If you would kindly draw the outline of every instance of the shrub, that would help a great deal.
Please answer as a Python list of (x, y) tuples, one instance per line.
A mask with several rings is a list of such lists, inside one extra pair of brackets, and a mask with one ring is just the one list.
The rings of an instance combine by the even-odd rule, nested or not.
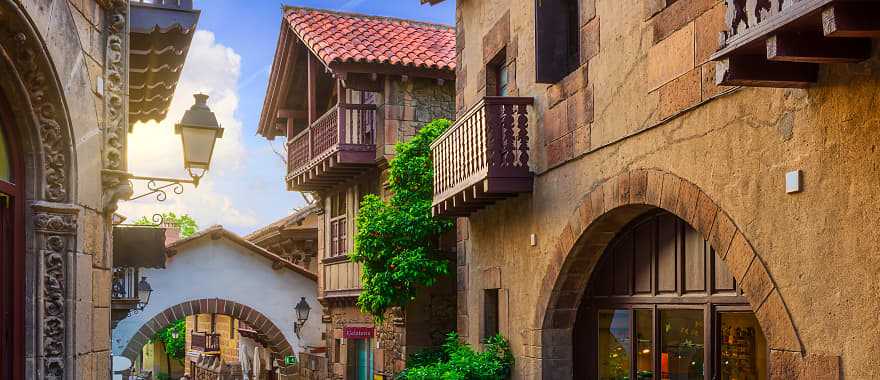
[(439, 255), (435, 242), (437, 237), (452, 228), (452, 221), (444, 218), (434, 218), (431, 213), (433, 189), (433, 168), (430, 156), (430, 144), (450, 126), (450, 120), (438, 119), (424, 126), (410, 141), (398, 143), (395, 147), (397, 156), (390, 161), (389, 189), (392, 194), (387, 202), (375, 195), (364, 196), (356, 221), (357, 225), (354, 248), (351, 259), (362, 264), (362, 291), (359, 296), (358, 304), (363, 312), (371, 314), (377, 321), (382, 321), (387, 310), (395, 306), (404, 307), (414, 299), (417, 287), (433, 285), (439, 277), (448, 274), (450, 263)]
[(442, 349), (442, 353), (434, 363), (420, 363), (408, 362), (408, 368), (400, 374), (399, 378), (407, 380), (503, 380), (509, 378), (514, 361), (508, 342), (499, 334), (488, 339), (484, 344), (484, 351), (476, 352), (466, 343), (462, 343), (455, 332), (449, 333)]

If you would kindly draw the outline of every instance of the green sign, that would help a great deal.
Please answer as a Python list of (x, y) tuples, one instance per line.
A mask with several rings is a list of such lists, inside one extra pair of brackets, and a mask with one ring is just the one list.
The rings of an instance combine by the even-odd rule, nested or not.
[(296, 357), (297, 356), (289, 355), (284, 358), (284, 364), (289, 366), (290, 365), (295, 365), (297, 364), (297, 360)]

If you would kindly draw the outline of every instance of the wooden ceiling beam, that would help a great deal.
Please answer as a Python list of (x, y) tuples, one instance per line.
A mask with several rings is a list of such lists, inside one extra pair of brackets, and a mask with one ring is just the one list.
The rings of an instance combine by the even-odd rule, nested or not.
[(736, 86), (790, 88), (804, 88), (816, 82), (818, 78), (818, 65), (813, 63), (791, 62), (780, 62), (768, 61), (765, 56), (730, 56), (718, 62), (716, 66), (716, 81), (717, 85)]
[(781, 62), (828, 63), (853, 63), (863, 61), (871, 57), (872, 40), (868, 38), (828, 38), (821, 36), (817, 36), (789, 33), (775, 34), (766, 40), (767, 60)]
[(822, 24), (824, 35), (830, 37), (880, 37), (880, 3), (875, 2), (837, 2), (825, 8), (822, 12)]

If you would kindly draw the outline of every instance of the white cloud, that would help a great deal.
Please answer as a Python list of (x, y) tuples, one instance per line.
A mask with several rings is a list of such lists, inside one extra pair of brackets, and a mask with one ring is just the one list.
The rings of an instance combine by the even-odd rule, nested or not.
[[(140, 175), (181, 178), (188, 178), (183, 168), (182, 148), (179, 136), (174, 134), (174, 125), (194, 102), (192, 94), (201, 92), (209, 95), (208, 104), (225, 130), (223, 138), (217, 141), (210, 170), (196, 190), (190, 185), (185, 185), (184, 193), (180, 195), (169, 192), (166, 202), (157, 202), (154, 196), (121, 203), (120, 213), (132, 219), (155, 213), (170, 211), (192, 215), (203, 228), (211, 224), (221, 224), (241, 230), (257, 228), (262, 221), (253, 209), (240, 209), (241, 201), (247, 197), (247, 184), (229, 186), (229, 179), (243, 176), (248, 170), (245, 166), (247, 152), (242, 141), (242, 122), (234, 116), (239, 104), (238, 86), (241, 68), (241, 58), (234, 50), (215, 41), (214, 34), (208, 31), (198, 30), (194, 35), (188, 57), (166, 119), (162, 122), (137, 123), (129, 136), (128, 159), (130, 172)], [(145, 192), (144, 183), (135, 183), (135, 195)]]

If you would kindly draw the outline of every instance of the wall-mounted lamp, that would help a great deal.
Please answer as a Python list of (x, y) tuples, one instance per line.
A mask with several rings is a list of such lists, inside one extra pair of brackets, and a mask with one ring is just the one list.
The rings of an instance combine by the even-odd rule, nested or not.
[(301, 297), (301, 299), (295, 307), (295, 309), (297, 316), (297, 320), (294, 325), (295, 333), (297, 336), (297, 338), (301, 338), (301, 331), (303, 326), (308, 319), (310, 312), (311, 308), (307, 302), (306, 303), (305, 297)]

